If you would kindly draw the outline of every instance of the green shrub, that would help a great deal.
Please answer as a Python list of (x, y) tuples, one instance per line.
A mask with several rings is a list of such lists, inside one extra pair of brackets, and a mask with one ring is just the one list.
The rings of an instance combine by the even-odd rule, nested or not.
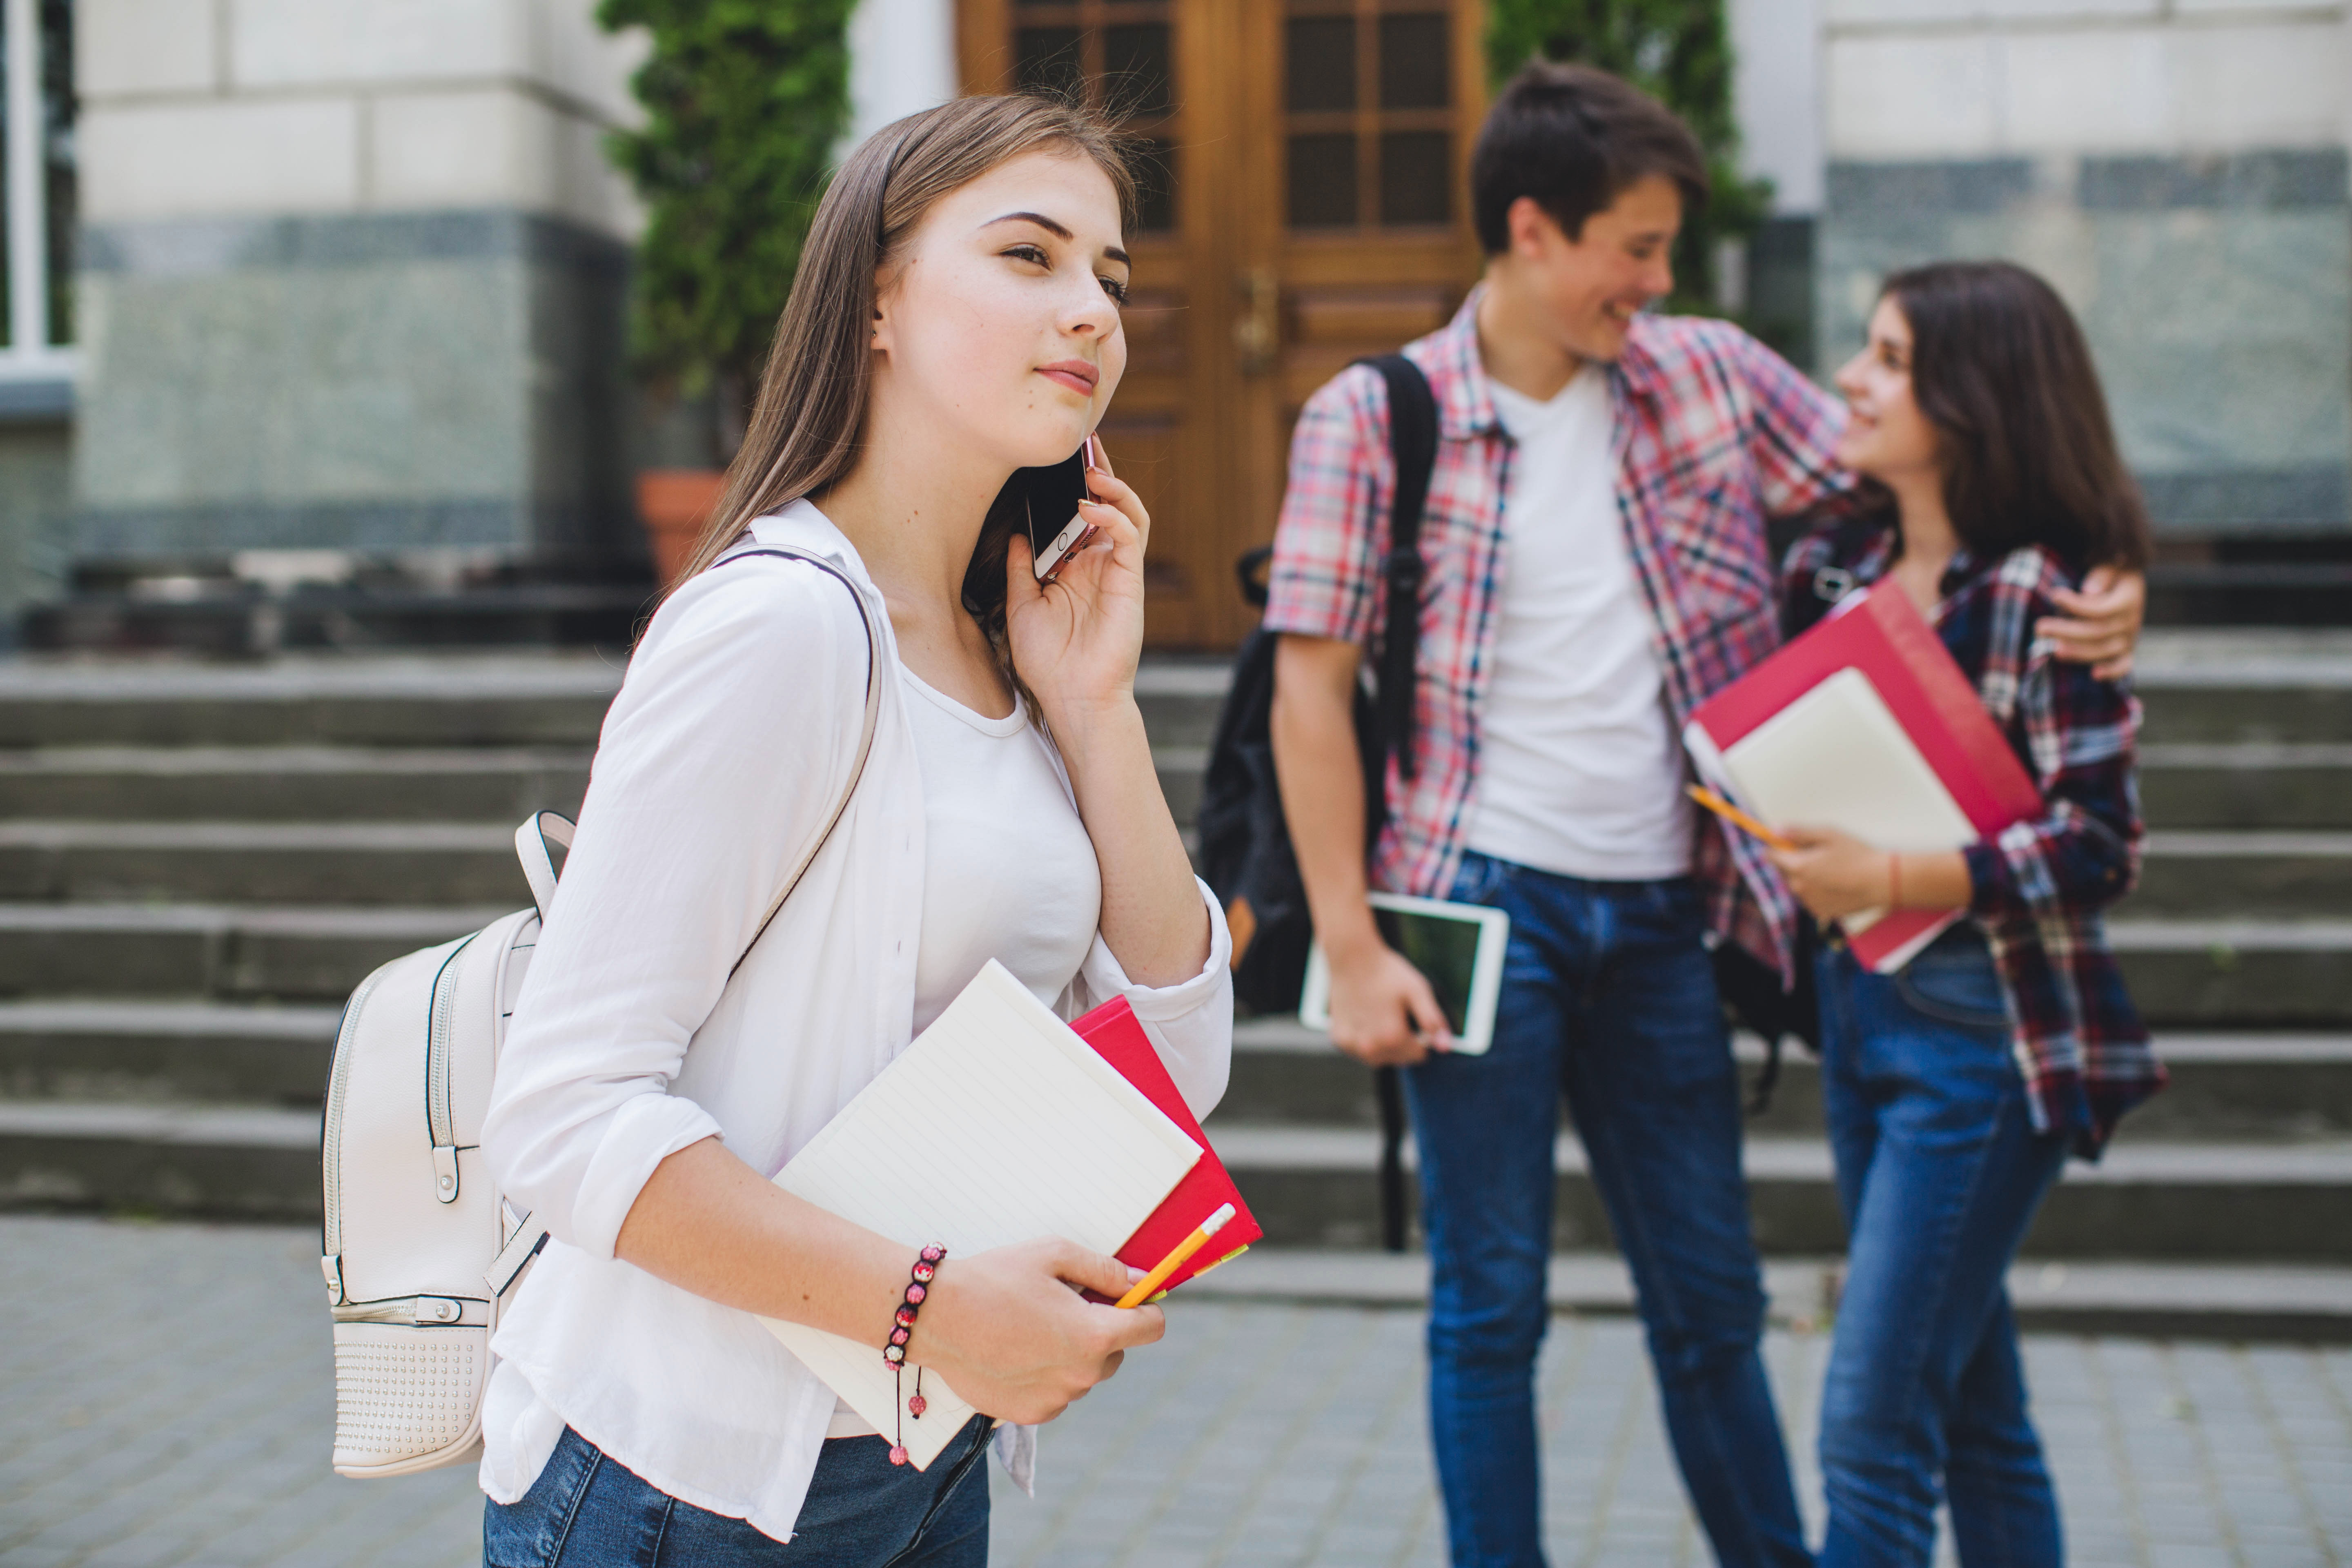
[(642, 26), (651, 34), (652, 54), (632, 82), (646, 117), (642, 130), (612, 133), (608, 151), (648, 205), (649, 224), (637, 254), (632, 339), (640, 373), (695, 396), (719, 392), (722, 424), (736, 424), (755, 384), (848, 112), (846, 23), (855, 0), (599, 0), (598, 21), (608, 29)]

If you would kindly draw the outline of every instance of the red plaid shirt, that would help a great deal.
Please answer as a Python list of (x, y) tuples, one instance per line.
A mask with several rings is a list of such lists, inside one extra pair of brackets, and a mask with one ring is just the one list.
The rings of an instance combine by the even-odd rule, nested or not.
[[(1628, 549), (1653, 619), (1653, 639), (1675, 723), (1777, 647), (1776, 576), (1764, 521), (1806, 512), (1851, 492), (1831, 455), (1844, 419), (1843, 406), (1736, 326), (1705, 319), (1642, 316), (1609, 374), (1615, 416), (1618, 506)], [(1505, 512), (1515, 444), (1500, 425), (1476, 346), (1475, 290), (1449, 324), (1402, 350), (1428, 376), (1439, 412), (1439, 446), (1418, 545), (1427, 572), (1421, 616), (1413, 780), (1390, 765), (1390, 816), (1370, 866), (1374, 884), (1391, 891), (1443, 897), (1460, 862), (1478, 769), (1480, 712), (1494, 663)], [(1295, 428), (1264, 625), (1277, 631), (1372, 646), (1386, 622), (1381, 572), (1394, 480), (1384, 384), (1374, 369), (1352, 366), (1310, 397)], [(1712, 926), (1790, 974), (1796, 909), (1784, 885), (1754, 845), (1700, 813), (1694, 871), (1709, 891)]]

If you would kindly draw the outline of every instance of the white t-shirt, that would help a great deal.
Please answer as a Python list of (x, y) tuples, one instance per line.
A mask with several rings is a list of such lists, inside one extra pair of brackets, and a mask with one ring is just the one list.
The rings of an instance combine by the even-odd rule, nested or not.
[[(914, 1030), (919, 1036), (992, 957), (1050, 1007), (1068, 986), (1092, 945), (1099, 920), (1102, 884), (1093, 845), (1043, 738), (1018, 701), (1008, 717), (992, 720), (940, 692), (902, 668), (900, 677), (919, 763), (926, 827), (923, 901), (916, 968)], [(872, 1435), (877, 1429), (845, 1401), (837, 1401), (827, 1438)]]
[(1692, 836), (1681, 751), (1666, 708), (1647, 605), (1626, 552), (1616, 500), (1612, 404), (1605, 373), (1588, 365), (1547, 403), (1490, 383), (1501, 422), (1517, 444), (1503, 522), (1505, 547), (1495, 663), (1482, 715), (1478, 776), (1467, 843), (1470, 849), (1550, 872), (1600, 880), (1652, 879), (1681, 875), (1689, 869)]

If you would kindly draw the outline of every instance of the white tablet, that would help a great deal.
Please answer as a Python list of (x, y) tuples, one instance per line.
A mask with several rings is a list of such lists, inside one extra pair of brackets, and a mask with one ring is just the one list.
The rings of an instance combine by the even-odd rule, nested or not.
[[(1508, 915), (1498, 909), (1376, 892), (1369, 898), (1383, 938), (1427, 977), (1454, 1038), (1454, 1050), (1461, 1054), (1482, 1054), (1490, 1049), (1509, 928)], [(1311, 1028), (1328, 1029), (1329, 973), (1318, 942), (1310, 948), (1299, 1011), (1300, 1021)]]

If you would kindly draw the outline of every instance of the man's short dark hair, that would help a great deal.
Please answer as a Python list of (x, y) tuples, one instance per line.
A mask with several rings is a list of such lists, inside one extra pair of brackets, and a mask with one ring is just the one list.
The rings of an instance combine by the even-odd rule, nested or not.
[(1591, 215), (1607, 208), (1624, 190), (1650, 175), (1665, 175), (1679, 187), (1686, 212), (1704, 203), (1708, 184), (1706, 158), (1689, 128), (1662, 103), (1620, 78), (1591, 67), (1536, 60), (1524, 67), (1499, 93), (1479, 133), (1471, 165), (1474, 221), (1480, 242), (1489, 256), (1509, 248), (1508, 210), (1520, 196), (1532, 197), (1573, 241)]

